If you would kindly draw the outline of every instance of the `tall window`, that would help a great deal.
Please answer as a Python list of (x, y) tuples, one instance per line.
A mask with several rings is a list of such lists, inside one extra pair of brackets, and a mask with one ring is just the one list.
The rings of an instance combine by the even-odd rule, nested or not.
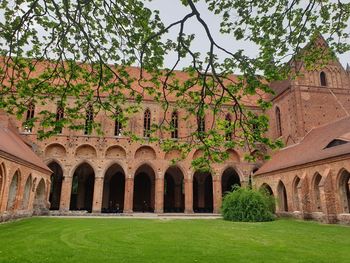
[(149, 109), (146, 109), (144, 113), (144, 137), (150, 137), (151, 123), (151, 113)]
[(117, 136), (122, 136), (122, 121), (121, 123), (122, 112), (120, 108), (119, 107), (116, 111), (115, 118), (115, 128), (114, 135)]
[(91, 134), (92, 130), (92, 125), (94, 116), (93, 115), (93, 106), (90, 104), (89, 104), (86, 112), (85, 127), (84, 134), (87, 135)]
[(231, 118), (230, 114), (227, 114), (225, 118), (226, 123), (225, 126), (226, 130), (225, 131), (225, 137), (226, 141), (230, 141), (232, 138), (231, 123)]
[[(64, 115), (64, 110), (63, 106), (58, 105), (60, 106), (57, 107), (56, 116), (56, 123), (63, 119)], [(62, 128), (61, 124), (59, 124), (58, 129), (58, 133), (62, 133)]]
[(282, 136), (282, 132), (281, 119), (281, 115), (280, 110), (277, 106), (276, 108), (275, 114), (276, 116), (276, 125), (277, 133), (278, 137)]
[[(28, 106), (26, 117), (26, 122), (27, 122), (34, 118), (35, 108), (35, 104), (34, 106), (33, 102), (30, 102)], [(24, 128), (25, 132), (32, 132), (32, 126), (27, 123), (26, 123)]]
[(199, 134), (200, 137), (202, 137), (202, 133), (206, 132), (205, 131), (205, 119), (206, 118), (199, 116), (197, 118), (197, 130)]
[(171, 138), (176, 139), (178, 138), (178, 114), (175, 110), (172, 114), (171, 119)]
[(327, 82), (326, 75), (324, 72), (321, 72), (320, 75), (320, 82), (321, 86), (327, 86)]

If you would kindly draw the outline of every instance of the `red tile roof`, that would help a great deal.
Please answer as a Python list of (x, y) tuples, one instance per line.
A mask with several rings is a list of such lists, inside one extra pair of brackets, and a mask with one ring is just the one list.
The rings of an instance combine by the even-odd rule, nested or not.
[(289, 146), (280, 150), (274, 154), (271, 159), (262, 166), (255, 174), (259, 175), (284, 169), (313, 162), (330, 158), (347, 154), (350, 154), (350, 142), (332, 147), (326, 148), (329, 143), (336, 139), (344, 140), (344, 138), (349, 138), (350, 126), (350, 117), (346, 117), (335, 122), (312, 129), (303, 139), (300, 143)]

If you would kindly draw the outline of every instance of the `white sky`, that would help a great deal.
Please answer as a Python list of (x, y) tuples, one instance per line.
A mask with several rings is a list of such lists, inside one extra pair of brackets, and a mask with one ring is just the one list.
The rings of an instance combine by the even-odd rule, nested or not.
[[(224, 35), (219, 32), (219, 26), (220, 20), (219, 16), (216, 16), (207, 10), (206, 5), (204, 2), (196, 3), (197, 8), (201, 11), (201, 15), (210, 27), (212, 34), (217, 42), (225, 48), (231, 51), (236, 51), (239, 49), (244, 49), (249, 57), (255, 57), (258, 53), (258, 48), (252, 43), (242, 41), (238, 42), (234, 40), (233, 36)], [(157, 9), (160, 11), (160, 15), (163, 21), (166, 26), (180, 19), (190, 12), (190, 8), (182, 5), (180, 0), (152, 0), (152, 2), (147, 2), (145, 5), (152, 9)], [(196, 38), (193, 44), (193, 48), (200, 53), (204, 53), (208, 51), (208, 42), (203, 29), (199, 23), (193, 18), (192, 23), (188, 23), (184, 33), (196, 33)], [(350, 52), (343, 54), (337, 56), (344, 67), (345, 67), (348, 62), (350, 65)], [(165, 63), (165, 67), (171, 67), (176, 59), (175, 54), (167, 57)], [(179, 69), (189, 64), (189, 60), (185, 61), (178, 67)], [(176, 31), (169, 32), (169, 36), (175, 37)]]

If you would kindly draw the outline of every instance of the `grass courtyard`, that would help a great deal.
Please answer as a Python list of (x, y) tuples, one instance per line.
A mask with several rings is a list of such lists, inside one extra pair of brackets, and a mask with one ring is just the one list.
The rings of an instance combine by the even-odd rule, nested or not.
[(91, 218), (30, 218), (0, 225), (0, 263), (21, 262), (78, 262), (82, 263), (89, 262), (170, 262), (301, 262), (350, 262), (350, 227), (334, 225), (323, 225), (313, 222), (306, 222), (290, 220), (278, 220), (274, 222), (260, 223), (234, 223), (221, 220), (165, 220), (133, 219)]

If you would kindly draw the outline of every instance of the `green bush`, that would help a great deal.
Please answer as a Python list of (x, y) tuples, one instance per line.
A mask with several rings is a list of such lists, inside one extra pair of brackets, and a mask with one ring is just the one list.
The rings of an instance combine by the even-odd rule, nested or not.
[(258, 191), (250, 188), (245, 188), (235, 187), (232, 192), (227, 193), (224, 197), (221, 212), (225, 220), (247, 222), (255, 222), (270, 221), (274, 220), (275, 199), (266, 192), (262, 190)]

